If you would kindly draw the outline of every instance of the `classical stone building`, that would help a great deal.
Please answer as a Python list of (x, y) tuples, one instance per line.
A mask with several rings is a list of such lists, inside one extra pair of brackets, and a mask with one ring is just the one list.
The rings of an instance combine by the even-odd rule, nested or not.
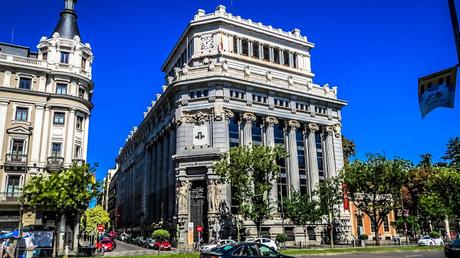
[[(188, 25), (162, 67), (166, 77), (166, 83), (144, 115), (144, 121), (132, 130), (117, 158), (118, 163), (116, 205), (117, 227), (121, 230), (144, 232), (152, 223), (180, 230), (179, 241), (181, 245), (188, 244), (193, 240), (186, 238), (186, 232), (200, 224), (205, 228), (203, 236), (206, 241), (216, 238), (231, 237), (234, 233), (228, 222), (228, 214), (236, 204), (232, 199), (231, 187), (219, 183), (213, 169), (213, 163), (232, 146), (262, 144), (270, 146), (281, 144), (287, 149), (289, 156), (281, 161), (281, 176), (273, 185), (270, 199), (276, 205), (293, 190), (310, 193), (320, 181), (336, 175), (343, 165), (343, 155), (341, 141), (341, 110), (347, 103), (337, 98), (337, 87), (315, 84), (310, 62), (310, 52), (314, 46), (299, 30), (285, 31), (228, 13), (224, 6), (219, 6), (214, 12), (206, 14), (204, 10), (199, 10)], [(303, 241), (303, 230), (282, 219), (279, 211), (274, 211), (273, 219), (266, 221), (262, 227), (262, 234), (273, 237), (284, 230), (292, 240)], [(311, 242), (320, 241), (320, 229), (314, 227), (308, 230)], [(349, 235), (349, 218), (347, 211), (342, 211), (345, 231)], [(245, 224), (247, 234), (255, 235), (255, 228), (248, 220)]]
[[(94, 106), (91, 102), (93, 86), (91, 69), (93, 57), (90, 45), (82, 42), (76, 20), (77, 18), (74, 8), (75, 0), (65, 0), (65, 8), (61, 13), (61, 17), (55, 29), (49, 37), (42, 37), (37, 47), (38, 51), (34, 52), (27, 47), (0, 43), (0, 230), (11, 230), (17, 228), (20, 220), (20, 204), (17, 198), (29, 176), (47, 172), (52, 173), (70, 166), (75, 163), (80, 164), (85, 162), (87, 154), (89, 121), (91, 110)], [(25, 208), (23, 219), (24, 224), (42, 224), (55, 223), (38, 212)]]

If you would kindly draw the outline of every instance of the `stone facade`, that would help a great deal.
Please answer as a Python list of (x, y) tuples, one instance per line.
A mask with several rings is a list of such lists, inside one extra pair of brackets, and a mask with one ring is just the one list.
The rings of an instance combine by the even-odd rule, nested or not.
[[(37, 47), (39, 52), (33, 52), (27, 47), (0, 43), (0, 230), (12, 230), (18, 227), (20, 214), (20, 204), (17, 198), (20, 194), (24, 184), (29, 176), (48, 172), (52, 173), (75, 164), (84, 164), (87, 154), (89, 121), (93, 104), (91, 103), (93, 86), (91, 65), (92, 67), (93, 55), (90, 45), (82, 42), (78, 30), (58, 26), (50, 37), (42, 37)], [(47, 221), (41, 214), (25, 207), (23, 219), (24, 224), (40, 224), (55, 223), (51, 220)], [(74, 9), (67, 9), (68, 5), (73, 8), (73, 0), (65, 0), (66, 7), (61, 14), (61, 21), (57, 24), (62, 24), (64, 19), (76, 17)]]
[[(190, 226), (202, 225), (205, 229), (203, 236), (206, 241), (216, 238), (232, 237), (233, 233), (228, 226), (228, 215), (234, 205), (230, 186), (219, 183), (213, 169), (213, 163), (232, 146), (263, 144), (270, 146), (282, 143), (290, 155), (281, 161), (281, 177), (274, 181), (271, 196), (273, 203), (279, 205), (282, 196), (289, 196), (291, 189), (310, 193), (320, 181), (336, 175), (343, 165), (343, 154), (341, 140), (341, 110), (347, 103), (337, 98), (337, 87), (314, 84), (310, 63), (310, 50), (315, 46), (296, 29), (287, 32), (227, 13), (225, 7), (220, 6), (212, 13), (206, 14), (202, 9), (198, 11), (168, 57), (162, 68), (166, 75), (166, 84), (144, 114), (144, 119), (138, 127), (133, 128), (117, 158), (118, 163), (116, 205), (117, 228), (121, 231), (145, 232), (153, 224), (179, 230), (178, 239), (181, 246), (190, 245), (192, 240), (186, 238), (186, 232)], [(262, 234), (273, 238), (285, 228), (292, 240), (303, 241), (303, 230), (280, 217), (280, 212), (274, 211), (273, 218), (262, 225)], [(347, 211), (343, 211), (342, 221), (348, 236), (350, 224)], [(314, 242), (321, 240), (318, 235), (321, 229), (313, 229), (310, 239)], [(255, 227), (247, 220), (245, 226), (249, 235), (255, 235)]]

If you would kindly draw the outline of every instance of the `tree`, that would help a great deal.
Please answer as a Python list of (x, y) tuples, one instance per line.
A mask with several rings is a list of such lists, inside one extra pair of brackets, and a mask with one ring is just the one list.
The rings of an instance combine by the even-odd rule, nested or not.
[(168, 230), (162, 229), (158, 229), (152, 232), (152, 238), (159, 242), (160, 244), (158, 248), (158, 253), (160, 253), (164, 242), (170, 239), (171, 235)]
[[(233, 198), (239, 205), (237, 209), (238, 214), (253, 221), (256, 226), (258, 234), (260, 233), (260, 227), (263, 222), (270, 217), (271, 210), (275, 207), (271, 207), (269, 199), (269, 194), (272, 187), (272, 182), (279, 176), (279, 166), (274, 162), (286, 155), (284, 150), (281, 146), (271, 147), (258, 145), (250, 146), (241, 146), (232, 148), (222, 156), (220, 160), (215, 163), (214, 168), (215, 171), (223, 182), (229, 183), (234, 191), (232, 192)], [(237, 228), (239, 233), (239, 224), (237, 221)]]
[[(30, 177), (24, 187), (21, 199), (26, 205), (33, 207), (41, 211), (49, 211), (56, 212), (58, 218), (60, 227), (64, 227), (66, 222), (66, 217), (74, 218), (74, 229), (78, 231), (80, 221), (80, 217), (84, 210), (86, 210), (91, 200), (99, 195), (100, 191), (100, 184), (96, 182), (93, 174), (93, 170), (87, 165), (81, 166), (73, 166), (60, 172), (56, 172), (48, 174), (45, 173)], [(63, 234), (58, 237), (59, 252), (63, 252), (63, 247), (64, 236)], [(77, 237), (79, 233), (74, 231), (74, 244), (73, 249), (78, 248), (78, 242)]]
[(453, 167), (458, 170), (460, 170), (460, 138), (458, 137), (454, 137), (449, 140), (447, 145), (447, 149), (444, 157), (442, 158), (449, 161), (449, 165)]
[(350, 140), (343, 135), (342, 136), (342, 146), (344, 158), (344, 163), (347, 164), (349, 163), (349, 159), (356, 154), (356, 148), (355, 143), (351, 140)]
[(307, 193), (302, 195), (296, 191), (292, 191), (290, 198), (284, 199), (284, 206), (285, 216), (291, 220), (294, 224), (303, 226), (305, 244), (307, 244), (307, 224), (316, 222), (321, 219), (322, 213), (321, 214), (320, 203), (314, 199), (311, 199)]
[(331, 243), (331, 248), (334, 240), (333, 233), (334, 231), (333, 226), (333, 220), (336, 216), (336, 215), (340, 210), (336, 207), (343, 202), (343, 195), (341, 190), (342, 186), (342, 182), (341, 182), (340, 178), (336, 177), (326, 179), (318, 184), (316, 189), (314, 195), (319, 197), (320, 201), (320, 206), (321, 214), (327, 216), (328, 220), (328, 224), (330, 225), (330, 233), (329, 235)]
[(370, 218), (374, 228), (376, 245), (380, 245), (379, 232), (378, 230), (382, 224), (384, 219), (390, 212), (395, 210), (400, 207), (400, 199), (403, 180), (410, 166), (408, 162), (400, 159), (388, 160), (382, 154), (372, 154), (367, 156), (367, 161), (363, 162), (358, 160), (346, 165), (342, 171), (341, 176), (347, 187), (348, 195), (350, 199), (355, 205), (358, 208)]
[(428, 182), (428, 186), (434, 196), (431, 198), (437, 198), (436, 202), (441, 202), (446, 210), (446, 215), (453, 215), (460, 216), (460, 197), (457, 191), (460, 187), (460, 171), (454, 168), (446, 167), (440, 167), (433, 169), (436, 171), (429, 178)]
[(104, 225), (111, 221), (108, 212), (103, 209), (101, 205), (97, 205), (93, 208), (87, 209), (84, 213), (81, 219), (81, 225), (85, 226), (84, 227), (84, 231), (89, 235), (93, 234), (97, 234), (97, 226), (100, 225)]
[(437, 194), (433, 193), (429, 193), (422, 196), (419, 203), (420, 207), (420, 215), (431, 223), (431, 222), (435, 222), (444, 220), (447, 216), (451, 216), (453, 211), (447, 207), (443, 201)]

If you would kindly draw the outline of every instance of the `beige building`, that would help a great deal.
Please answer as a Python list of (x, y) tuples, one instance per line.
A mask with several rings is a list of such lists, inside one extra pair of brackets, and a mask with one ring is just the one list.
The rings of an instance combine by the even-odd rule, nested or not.
[[(0, 194), (0, 230), (11, 230), (18, 226), (20, 215), (20, 204), (17, 198), (21, 193), (24, 183), (30, 175), (58, 171), (75, 163), (80, 164), (85, 162), (87, 154), (89, 121), (91, 110), (93, 106), (91, 102), (93, 86), (91, 69), (93, 58), (92, 50), (89, 44), (83, 42), (80, 36), (74, 6), (76, 0), (65, 0), (65, 8), (61, 13), (61, 17), (50, 37), (42, 37), (37, 46), (38, 52), (33, 52), (27, 47), (0, 43)], [(47, 224), (40, 214), (25, 210), (24, 217), (24, 224)]]

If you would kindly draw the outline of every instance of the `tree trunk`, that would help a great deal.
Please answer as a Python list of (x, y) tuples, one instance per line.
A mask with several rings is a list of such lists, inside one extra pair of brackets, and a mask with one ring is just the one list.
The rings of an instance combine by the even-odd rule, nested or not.
[(257, 236), (260, 237), (262, 237), (260, 235), (260, 231), (261, 223), (256, 223)]

